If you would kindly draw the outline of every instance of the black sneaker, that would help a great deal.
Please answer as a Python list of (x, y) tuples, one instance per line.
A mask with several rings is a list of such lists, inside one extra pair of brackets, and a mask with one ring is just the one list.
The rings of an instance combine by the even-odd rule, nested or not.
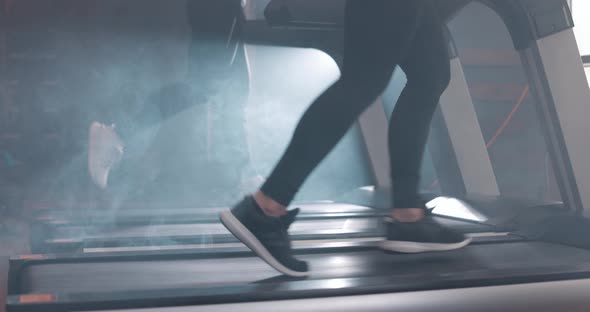
[(232, 209), (220, 213), (220, 219), (223, 225), (237, 238), (241, 241), (257, 255), (275, 269), (283, 274), (294, 277), (304, 277), (309, 274), (307, 262), (298, 260), (294, 257), (288, 232), (290, 226), (294, 221), (300, 209), (291, 210), (286, 216), (279, 218), (273, 218), (265, 215), (251, 196), (246, 198)]
[(415, 253), (456, 250), (465, 247), (471, 242), (471, 238), (466, 237), (464, 234), (442, 225), (432, 218), (432, 216), (427, 216), (420, 221), (409, 223), (398, 222), (390, 218), (386, 219), (386, 229), (387, 227), (386, 239), (381, 244), (382, 249), (388, 251), (404, 253)]

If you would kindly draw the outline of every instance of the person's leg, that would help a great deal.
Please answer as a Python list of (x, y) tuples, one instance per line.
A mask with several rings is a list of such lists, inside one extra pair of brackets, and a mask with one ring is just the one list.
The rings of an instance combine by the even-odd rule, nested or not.
[[(112, 117), (113, 125), (108, 125), (95, 121), (91, 123), (89, 134), (89, 171), (92, 179), (96, 185), (103, 189), (114, 182), (113, 179), (118, 180), (117, 186), (126, 185), (128, 189), (132, 181), (139, 180), (136, 174), (129, 174), (140, 168), (137, 163), (152, 143), (163, 122), (189, 108), (192, 104), (190, 86), (183, 83), (174, 83), (164, 86), (147, 95), (145, 100), (141, 101), (141, 108), (138, 112), (127, 114), (121, 114)], [(117, 166), (118, 174), (112, 175), (113, 168), (120, 163), (121, 167)], [(128, 97), (119, 99), (124, 104), (132, 99)]]
[(346, 14), (344, 62), (341, 78), (314, 102), (301, 118), (287, 150), (269, 178), (254, 198), (249, 197), (232, 209), (221, 214), (221, 220), (224, 225), (259, 256), (280, 272), (293, 276), (306, 276), (308, 269), (306, 263), (299, 261), (293, 257), (288, 232), (288, 228), (295, 218), (297, 210), (287, 212), (286, 208), (307, 177), (344, 135), (349, 128), (366, 108), (373, 103), (386, 87), (397, 64), (405, 58), (407, 50), (416, 32), (418, 20), (422, 9), (422, 1), (358, 0), (348, 0)]
[(434, 221), (427, 213), (418, 191), (420, 169), (432, 117), (439, 102), (440, 97), (448, 85), (450, 78), (450, 62), (448, 52), (448, 43), (443, 33), (443, 23), (437, 19), (437, 15), (432, 7), (426, 7), (420, 28), (412, 45), (411, 54), (400, 64), (407, 77), (407, 83), (397, 102), (390, 121), (389, 134), (389, 143), (393, 192), (393, 209), (388, 223), (386, 238), (381, 245), (384, 250), (409, 253), (416, 252), (443, 251), (461, 248), (469, 244), (469, 239), (463, 235)]
[[(191, 30), (191, 40), (189, 50), (189, 78), (194, 84), (190, 87), (183, 83), (170, 84), (152, 94), (143, 105), (142, 109), (129, 120), (118, 121), (116, 128), (96, 121), (90, 125), (88, 166), (91, 178), (100, 188), (107, 188), (109, 173), (122, 157), (124, 144), (127, 150), (135, 150), (129, 143), (137, 140), (141, 133), (157, 128), (160, 123), (196, 105), (206, 105), (208, 95), (226, 92), (218, 87), (220, 80), (233, 80), (241, 87), (233, 89), (237, 95), (227, 100), (232, 103), (232, 107), (220, 106), (226, 111), (220, 115), (232, 116), (228, 122), (235, 130), (237, 139), (231, 140), (237, 145), (246, 143), (243, 121), (241, 127), (234, 125), (243, 119), (243, 106), (247, 99), (247, 92), (248, 76), (243, 45), (240, 41), (242, 25), (244, 20), (240, 0), (192, 0), (187, 2), (186, 10)], [(179, 101), (175, 97), (190, 93), (191, 99), (187, 101)], [(199, 114), (203, 119), (200, 124), (206, 124), (206, 114)], [(200, 132), (204, 141), (206, 137), (206, 129)], [(247, 154), (246, 147), (242, 147), (243, 154)], [(240, 158), (246, 157), (240, 154)]]
[(440, 97), (447, 87), (450, 80), (450, 64), (447, 39), (444, 35), (443, 30), (444, 24), (438, 18), (432, 7), (427, 7), (420, 27), (407, 58), (401, 63), (401, 67), (406, 75), (407, 83), (396, 104), (389, 123), (389, 145), (391, 172), (393, 191), (393, 207), (399, 215), (405, 213), (404, 209), (423, 207), (418, 193), (420, 169), (433, 115), (438, 105)]
[(246, 132), (245, 111), (249, 93), (249, 76), (242, 31), (245, 18), (240, 0), (198, 0), (189, 2), (189, 11), (193, 32), (193, 42), (191, 49), (190, 77), (194, 82), (195, 91), (203, 96), (206, 112), (203, 116), (203, 121), (207, 126), (203, 135), (204, 142), (207, 146), (205, 155), (199, 156), (211, 163), (211, 168), (221, 168), (225, 172), (215, 175), (221, 179), (212, 184), (224, 185), (226, 194), (240, 189), (242, 175), (247, 171), (249, 161), (248, 144)]
[(240, 53), (243, 53), (243, 47), (241, 44), (241, 32), (245, 18), (243, 12), (240, 0), (192, 0), (187, 2), (187, 11), (192, 32), (192, 37), (189, 55), (191, 61), (189, 64), (189, 75), (194, 78), (205, 78), (209, 81), (224, 75), (231, 71), (236, 57), (241, 57)]
[(419, 1), (348, 1), (344, 59), (341, 78), (314, 102), (302, 117), (286, 151), (266, 182), (255, 196), (256, 200), (268, 214), (276, 216), (284, 215), (289, 204), (307, 177), (341, 139), (363, 111), (376, 100), (386, 87), (396, 66), (406, 55), (407, 49), (415, 33), (418, 18), (423, 4)]

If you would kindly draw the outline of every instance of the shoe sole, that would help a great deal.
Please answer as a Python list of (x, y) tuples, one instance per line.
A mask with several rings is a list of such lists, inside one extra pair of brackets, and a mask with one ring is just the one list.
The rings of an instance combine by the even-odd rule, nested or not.
[(92, 180), (99, 188), (103, 189), (107, 188), (110, 171), (114, 165), (118, 163), (123, 153), (122, 150), (122, 144), (117, 134), (114, 132), (115, 137), (113, 143), (121, 154), (116, 158), (112, 160), (112, 163), (106, 166), (102, 163), (98, 162), (97, 155), (94, 154), (97, 149), (97, 140), (101, 140), (98, 138), (101, 134), (101, 130), (105, 126), (97, 122), (92, 122), (89, 128), (88, 164), (88, 169)]
[(467, 238), (467, 239), (463, 241), (458, 243), (448, 244), (426, 243), (422, 243), (403, 241), (382, 241), (380, 244), (381, 249), (388, 251), (403, 253), (416, 253), (433, 252), (450, 251), (460, 249), (465, 247), (470, 244), (472, 240), (471, 238)]
[(108, 179), (108, 170), (107, 170), (97, 163), (96, 156), (93, 152), (96, 148), (96, 136), (98, 135), (100, 124), (94, 121), (89, 128), (89, 136), (88, 159), (88, 169), (92, 180), (99, 188), (104, 189), (106, 188)]
[(309, 272), (300, 272), (289, 269), (278, 261), (263, 245), (233, 214), (230, 210), (220, 212), (220, 221), (230, 232), (270, 266), (281, 273), (293, 277), (305, 277), (309, 275)]

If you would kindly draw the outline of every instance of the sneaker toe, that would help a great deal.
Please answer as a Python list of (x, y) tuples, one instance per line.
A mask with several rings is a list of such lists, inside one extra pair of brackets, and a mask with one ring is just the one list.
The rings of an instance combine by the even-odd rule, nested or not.
[(309, 271), (309, 266), (307, 262), (298, 259), (293, 256), (289, 250), (289, 252), (282, 250), (277, 252), (276, 249), (274, 252), (270, 251), (275, 257), (275, 259), (285, 267), (290, 270), (299, 273), (305, 273)]
[(288, 263), (288, 267), (292, 270), (298, 272), (308, 272), (309, 270), (309, 266), (307, 262), (295, 259), (294, 259)]

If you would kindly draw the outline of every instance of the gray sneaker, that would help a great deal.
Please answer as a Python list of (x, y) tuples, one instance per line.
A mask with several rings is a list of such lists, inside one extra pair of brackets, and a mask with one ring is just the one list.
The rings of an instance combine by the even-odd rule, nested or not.
[(233, 209), (222, 212), (220, 216), (221, 223), (235, 236), (249, 248), (258, 256), (276, 270), (286, 275), (293, 277), (304, 277), (309, 275), (309, 271), (308, 264), (304, 261), (299, 260), (294, 257), (288, 230), (290, 226), (295, 220), (298, 213), (299, 209), (292, 210), (286, 215), (280, 218), (274, 218), (266, 216), (258, 206), (252, 197), (248, 196), (242, 201), (236, 205)]
[(107, 126), (101, 123), (94, 122), (90, 125), (89, 134), (88, 167), (91, 179), (98, 186), (104, 189), (108, 184), (108, 178), (111, 170), (121, 159), (124, 152), (124, 146), (120, 138), (116, 132), (114, 126)]
[(387, 231), (385, 240), (381, 244), (382, 250), (403, 253), (417, 253), (456, 250), (467, 246), (472, 240), (462, 233), (438, 223), (432, 216), (428, 215), (422, 220), (417, 222), (407, 223), (398, 222), (390, 218), (386, 219), (386, 227)]

